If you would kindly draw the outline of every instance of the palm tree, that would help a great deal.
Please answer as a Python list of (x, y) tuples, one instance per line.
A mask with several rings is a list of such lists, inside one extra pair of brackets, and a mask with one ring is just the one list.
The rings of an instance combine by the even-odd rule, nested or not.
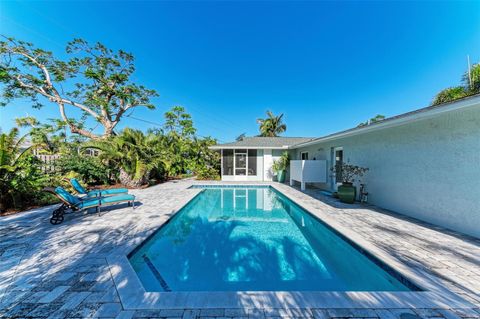
[(275, 137), (282, 133), (286, 131), (287, 127), (282, 121), (283, 113), (276, 117), (271, 111), (266, 111), (267, 118), (263, 119), (257, 119), (257, 123), (261, 126), (259, 128), (260, 132), (260, 136), (267, 137)]
[(97, 149), (101, 151), (100, 155), (102, 159), (108, 160), (119, 168), (119, 179), (122, 184), (129, 187), (137, 188), (148, 183), (150, 171), (156, 166), (161, 154), (155, 151), (154, 147), (157, 142), (156, 138), (154, 134), (149, 134), (145, 135), (142, 131), (126, 128), (118, 135), (106, 140), (98, 140), (87, 143), (83, 146), (84, 149), (89, 148)]
[(13, 192), (15, 191), (15, 179), (22, 175), (21, 171), (25, 168), (22, 164), (22, 159), (28, 155), (31, 147), (23, 149), (20, 147), (26, 136), (19, 137), (19, 131), (17, 128), (13, 128), (9, 133), (1, 133), (0, 136), (0, 212), (6, 211), (8, 204), (14, 196)]

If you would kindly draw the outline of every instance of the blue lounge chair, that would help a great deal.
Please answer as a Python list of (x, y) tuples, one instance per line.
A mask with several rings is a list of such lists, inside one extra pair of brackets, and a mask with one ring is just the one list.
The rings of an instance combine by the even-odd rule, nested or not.
[(43, 190), (50, 193), (51, 193), (62, 201), (62, 205), (53, 211), (50, 221), (54, 225), (62, 223), (64, 219), (64, 215), (69, 208), (73, 212), (82, 211), (91, 208), (96, 208), (97, 213), (100, 214), (101, 207), (115, 204), (123, 202), (127, 202), (129, 206), (135, 207), (135, 196), (130, 194), (125, 194), (103, 197), (86, 197), (80, 198), (73, 195), (61, 187), (52, 188), (48, 187)]
[(88, 197), (103, 197), (128, 193), (128, 189), (124, 188), (109, 189), (101, 190), (96, 190), (88, 191), (79, 183), (77, 179), (73, 178), (69, 180), (72, 186), (78, 194), (82, 195), (86, 195)]

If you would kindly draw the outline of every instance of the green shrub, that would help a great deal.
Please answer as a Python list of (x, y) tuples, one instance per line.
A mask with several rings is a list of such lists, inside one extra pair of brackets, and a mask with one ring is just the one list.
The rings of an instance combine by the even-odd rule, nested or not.
[(196, 170), (196, 178), (199, 180), (218, 180), (220, 179), (220, 175), (218, 170), (217, 169), (213, 167), (208, 167), (204, 166)]
[(60, 174), (68, 178), (77, 178), (82, 181), (89, 184), (108, 184), (111, 180), (113, 172), (111, 168), (103, 162), (97, 157), (89, 156), (84, 154), (72, 153), (67, 155), (64, 155), (57, 161), (56, 166)]
[(26, 136), (19, 137), (18, 129), (14, 128), (9, 133), (0, 133), (0, 212), (3, 212), (10, 208), (19, 209), (24, 208), (31, 204), (35, 203), (35, 199), (43, 187), (45, 177), (42, 173), (39, 166), (39, 160), (33, 155), (29, 149), (23, 149), (21, 146)]

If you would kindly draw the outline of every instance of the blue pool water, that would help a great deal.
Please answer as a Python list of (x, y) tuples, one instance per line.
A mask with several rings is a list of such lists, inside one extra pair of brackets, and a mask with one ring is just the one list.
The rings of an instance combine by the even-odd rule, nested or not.
[(355, 248), (320, 221), (281, 194), (269, 187), (229, 188), (206, 188), (165, 225), (130, 255), (130, 261), (147, 291), (409, 291), (408, 285), (404, 279), (383, 269), (378, 264)]

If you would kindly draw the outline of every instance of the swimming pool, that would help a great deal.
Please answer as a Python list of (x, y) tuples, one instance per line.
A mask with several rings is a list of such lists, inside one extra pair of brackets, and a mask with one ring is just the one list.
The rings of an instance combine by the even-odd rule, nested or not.
[(344, 238), (335, 231), (271, 187), (207, 187), (153, 235), (129, 255), (130, 262), (146, 290), (163, 292), (176, 291), (402, 291), (419, 290), (413, 284), (375, 258)]

